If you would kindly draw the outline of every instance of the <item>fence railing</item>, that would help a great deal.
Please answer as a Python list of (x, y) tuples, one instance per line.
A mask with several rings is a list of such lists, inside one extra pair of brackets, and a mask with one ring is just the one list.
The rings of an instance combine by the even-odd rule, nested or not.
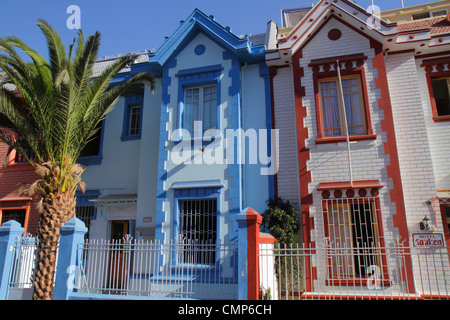
[[(399, 242), (389, 247), (369, 246), (353, 248), (340, 247), (335, 244), (324, 243), (314, 248), (308, 248), (297, 246), (260, 246), (259, 252), (260, 260), (260, 273), (261, 297), (273, 299), (357, 299), (392, 300), (399, 299), (403, 300), (416, 299), (450, 299), (450, 283), (449, 248), (444, 247), (425, 249), (404, 246)], [(273, 272), (267, 272), (263, 270), (273, 270)]]
[(86, 240), (80, 249), (82, 256), (82, 262), (75, 271), (75, 286), (78, 292), (94, 294), (111, 294), (179, 298), (218, 299), (235, 299), (237, 295), (237, 244), (220, 244), (188, 242), (166, 243), (155, 241), (142, 241), (127, 237), (122, 240)]
[(28, 236), (16, 240), (13, 250), (12, 266), (9, 281), (9, 287), (18, 289), (23, 288), (31, 288), (33, 282), (34, 276), (34, 272), (36, 257), (36, 252), (37, 246), (35, 237)]
[(37, 248), (36, 237), (27, 236), (25, 237), (17, 238), (12, 249), (12, 258), (8, 286), (8, 298), (12, 300), (31, 299), (33, 288)]

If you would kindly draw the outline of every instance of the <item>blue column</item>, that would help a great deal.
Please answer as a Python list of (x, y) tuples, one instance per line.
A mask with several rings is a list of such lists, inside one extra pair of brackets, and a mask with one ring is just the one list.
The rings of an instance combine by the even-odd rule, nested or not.
[(9, 278), (11, 270), (12, 261), (14, 253), (14, 247), (16, 239), (20, 240), (24, 231), (24, 227), (21, 227), (20, 223), (14, 220), (10, 220), (2, 224), (0, 228), (0, 300), (6, 300), (8, 292)]
[(248, 247), (247, 238), (247, 217), (246, 213), (242, 213), (235, 216), (238, 226), (238, 286), (238, 300), (247, 300), (248, 294), (248, 290), (247, 285), (248, 281), (247, 262), (247, 245)]
[(55, 300), (67, 300), (73, 290), (74, 280), (73, 273), (78, 266), (78, 264), (81, 260), (81, 250), (78, 250), (84, 241), (84, 236), (87, 231), (88, 230), (83, 222), (75, 217), (66, 222), (61, 228), (61, 232), (58, 255), (57, 268), (53, 298)]

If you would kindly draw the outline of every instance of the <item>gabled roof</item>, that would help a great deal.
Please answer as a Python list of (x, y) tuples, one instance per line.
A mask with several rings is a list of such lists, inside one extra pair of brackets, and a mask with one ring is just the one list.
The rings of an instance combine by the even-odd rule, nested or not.
[[(450, 24), (448, 16), (404, 24), (390, 23), (376, 17), (352, 1), (348, 0), (321, 0), (295, 27), (286, 34), (269, 30), (277, 27), (273, 22), (268, 25), (269, 47), (266, 53), (267, 64), (287, 64), (291, 62), (293, 54), (312, 39), (317, 31), (331, 19), (336, 19), (361, 34), (382, 43), (385, 51), (415, 50), (420, 47), (421, 52), (439, 50), (441, 46), (450, 44)], [(449, 34), (444, 37), (437, 39), (436, 34)], [(275, 48), (272, 43), (278, 43)]]
[(198, 9), (195, 9), (191, 15), (186, 20), (182, 22), (178, 28), (162, 45), (154, 54), (150, 55), (149, 61), (153, 71), (160, 72), (162, 67), (173, 57), (198, 33), (202, 32), (227, 50), (231, 51), (242, 60), (250, 62), (260, 61), (264, 60), (265, 46), (262, 44), (256, 44), (252, 43), (247, 35), (240, 37), (232, 33), (229, 27), (225, 27), (216, 22), (213, 16), (208, 16)]

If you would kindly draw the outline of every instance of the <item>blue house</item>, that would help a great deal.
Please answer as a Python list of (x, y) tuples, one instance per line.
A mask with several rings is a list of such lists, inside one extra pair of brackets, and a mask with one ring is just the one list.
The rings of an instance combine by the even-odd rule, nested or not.
[[(261, 213), (265, 210), (267, 199), (274, 196), (274, 175), (277, 170), (276, 152), (272, 150), (278, 137), (272, 129), (269, 71), (265, 63), (265, 35), (238, 36), (202, 12), (196, 9), (158, 49), (141, 53), (136, 62), (118, 76), (117, 82), (143, 70), (153, 73), (157, 79), (156, 91), (151, 92), (146, 88), (138, 88), (120, 100), (102, 124), (102, 134), (97, 144), (98, 154), (85, 156), (87, 170), (84, 177), (89, 192), (79, 197), (79, 212), (86, 211), (87, 203), (96, 203), (90, 208), (96, 213), (90, 224), (90, 238), (119, 238), (128, 233), (139, 239), (154, 239), (162, 241), (184, 240), (209, 243), (228, 242), (235, 236), (235, 216), (248, 206)], [(108, 58), (98, 62), (99, 68), (108, 64)]]

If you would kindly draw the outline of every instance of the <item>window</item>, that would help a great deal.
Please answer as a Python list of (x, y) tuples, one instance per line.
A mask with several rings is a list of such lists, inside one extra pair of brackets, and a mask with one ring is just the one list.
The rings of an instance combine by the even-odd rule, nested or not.
[(76, 217), (85, 223), (85, 225), (88, 229), (88, 232), (84, 235), (87, 240), (89, 237), (89, 230), (92, 219), (93, 221), (96, 217), (96, 208), (94, 203), (90, 200), (97, 199), (100, 194), (98, 190), (87, 190), (83, 193), (77, 192), (76, 197)]
[(203, 199), (201, 200), (179, 200), (179, 208), (180, 212), (179, 216), (180, 236), (183, 240), (193, 241), (201, 243), (216, 243), (216, 229), (217, 199)]
[(176, 75), (178, 82), (178, 92), (177, 125), (176, 136), (171, 137), (175, 141), (200, 139), (207, 130), (212, 129), (208, 134), (211, 137), (220, 135), (221, 123), (219, 118), (221, 97), (221, 82), (224, 68), (220, 65), (207, 65), (209, 66), (179, 70)]
[(380, 259), (377, 248), (381, 245), (379, 243), (378, 224), (375, 200), (371, 198), (356, 198), (352, 199), (336, 199), (324, 200), (324, 213), (326, 222), (325, 227), (325, 232), (329, 240), (334, 253), (329, 260), (329, 276), (333, 278), (340, 277), (367, 277), (369, 268), (372, 266), (380, 267)]
[(80, 164), (88, 165), (95, 164), (100, 164), (102, 159), (101, 152), (102, 154), (102, 147), (103, 125), (103, 121), (98, 124), (96, 133), (94, 135), (88, 143), (81, 152), (79, 159)]
[(217, 129), (217, 85), (207, 85), (209, 86), (191, 87), (185, 89), (185, 106), (183, 123), (185, 129), (191, 133), (192, 138), (196, 132), (194, 132), (194, 121), (201, 121), (202, 127), (202, 134), (209, 129)]
[[(319, 80), (319, 89), (323, 128), (318, 128), (323, 130), (323, 136), (327, 137), (342, 136), (346, 135), (345, 122), (343, 111), (344, 109), (339, 100), (338, 78), (328, 78)], [(361, 84), (358, 76), (351, 76), (349, 77), (342, 77), (342, 85), (347, 121), (349, 135), (362, 135), (367, 134), (365, 110), (363, 101)]]
[(125, 97), (125, 111), (124, 116), (123, 129), (121, 139), (122, 141), (140, 139), (141, 137), (142, 125), (143, 103), (143, 95), (130, 95)]
[(447, 15), (447, 9), (440, 9), (442, 10), (437, 10), (424, 12), (415, 14), (412, 15), (412, 20), (417, 20), (424, 19), (432, 17), (436, 17), (443, 16)]
[(141, 128), (141, 107), (140, 105), (130, 106), (130, 121), (129, 126), (128, 135), (132, 136), (140, 134)]
[(35, 154), (33, 150), (29, 149), (26, 149), (24, 150), (25, 156), (17, 152), (16, 153), (14, 160), (15, 163), (23, 163), (27, 162), (27, 156), (29, 160), (30, 159), (34, 159), (35, 158)]
[(1, 213), (1, 224), (11, 220), (15, 220), (21, 224), (21, 226), (25, 226), (26, 209), (8, 209), (6, 210), (2, 210)]
[(448, 12), (447, 13), (447, 9), (442, 9), (440, 10), (430, 11), (432, 17), (446, 16)]
[(413, 14), (412, 16), (412, 20), (416, 20), (425, 19), (430, 17), (430, 12), (422, 12), (424, 13)]
[(183, 263), (212, 264), (215, 262), (215, 247), (217, 232), (217, 199), (197, 199), (193, 200), (179, 200), (179, 238), (187, 247), (183, 254)]
[(450, 78), (432, 78), (431, 83), (433, 94), (434, 101), (436, 108), (437, 116), (443, 116), (450, 115)]

